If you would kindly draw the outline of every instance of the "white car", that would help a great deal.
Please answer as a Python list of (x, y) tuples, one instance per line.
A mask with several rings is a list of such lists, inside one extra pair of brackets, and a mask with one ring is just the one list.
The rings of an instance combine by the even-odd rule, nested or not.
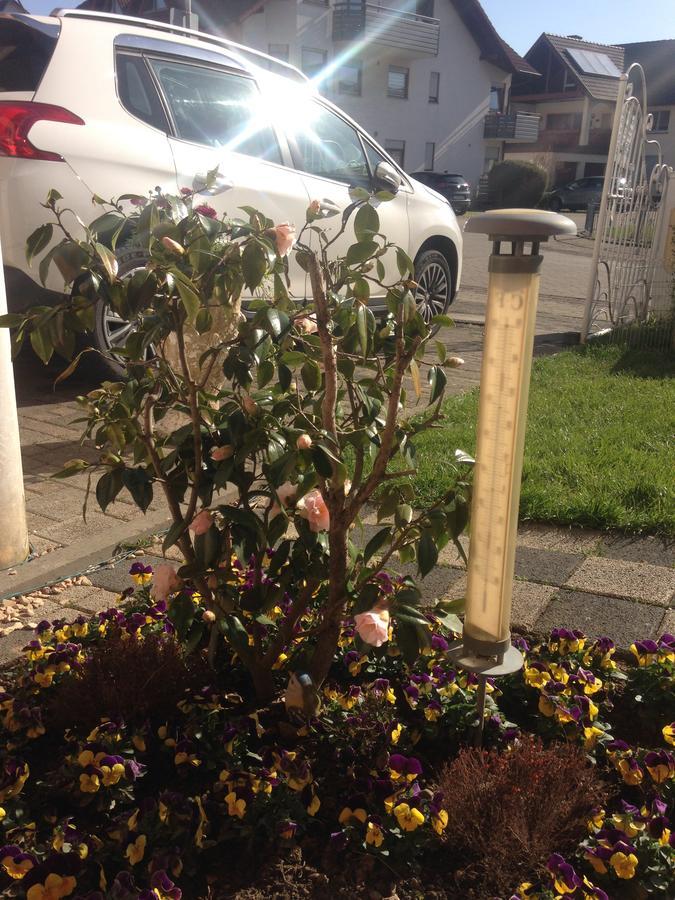
[[(459, 287), (462, 239), (451, 205), (436, 192), (409, 178), (357, 124), (321, 96), (311, 82), (295, 68), (237, 44), (201, 33), (141, 19), (68, 9), (48, 17), (18, 14), (0, 15), (0, 231), (10, 311), (20, 311), (32, 305), (57, 302), (65, 288), (53, 266), (44, 290), (35, 264), (27, 266), (25, 252), (26, 237), (49, 217), (42, 205), (50, 188), (58, 190), (70, 210), (65, 223), (73, 233), (101, 213), (91, 202), (94, 194), (107, 199), (126, 193), (146, 194), (157, 186), (171, 193), (205, 186), (206, 173), (218, 168), (218, 181), (203, 197), (219, 214), (242, 215), (238, 208), (251, 205), (276, 222), (304, 223), (306, 206), (312, 199), (326, 200), (343, 209), (350, 203), (349, 186), (388, 190), (396, 196), (378, 207), (382, 232), (415, 259), (418, 307), (426, 320), (448, 308)], [(94, 343), (103, 350), (111, 352), (131, 328), (102, 304), (97, 311)], [(306, 273), (291, 259), (291, 292), (300, 302), (307, 293)], [(349, 228), (333, 246), (335, 255), (344, 253), (355, 237)], [(392, 253), (386, 281), (399, 279)], [(326, 221), (329, 231), (340, 228), (340, 216)], [(373, 297), (373, 307), (383, 306), (383, 298)]]

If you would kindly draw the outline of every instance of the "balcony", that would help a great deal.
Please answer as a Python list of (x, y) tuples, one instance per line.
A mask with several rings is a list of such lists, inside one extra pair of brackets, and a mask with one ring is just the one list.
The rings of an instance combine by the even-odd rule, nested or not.
[(401, 11), (361, 0), (338, 0), (335, 5), (332, 22), (332, 38), (334, 42), (365, 41), (401, 51), (411, 56), (438, 56), (440, 27), (437, 19)]
[(486, 115), (484, 123), (484, 138), (501, 140), (509, 142), (531, 143), (538, 141), (540, 116), (521, 112), (506, 114), (492, 111)]

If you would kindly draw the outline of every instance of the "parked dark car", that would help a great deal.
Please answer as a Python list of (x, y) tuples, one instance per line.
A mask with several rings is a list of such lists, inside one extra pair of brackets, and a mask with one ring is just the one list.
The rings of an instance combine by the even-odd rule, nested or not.
[(557, 212), (563, 209), (574, 211), (586, 210), (590, 202), (600, 202), (604, 180), (604, 176), (589, 176), (574, 181), (553, 190), (548, 197), (548, 206), (550, 210)]
[(471, 191), (469, 183), (462, 175), (451, 173), (440, 173), (424, 171), (412, 173), (412, 177), (436, 191), (448, 200), (456, 214), (461, 215), (468, 210), (471, 199)]

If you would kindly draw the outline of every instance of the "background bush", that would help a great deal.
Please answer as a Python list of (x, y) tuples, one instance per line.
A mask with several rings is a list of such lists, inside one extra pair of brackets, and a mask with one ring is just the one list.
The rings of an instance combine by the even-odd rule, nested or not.
[(542, 167), (534, 163), (506, 160), (494, 165), (488, 176), (488, 189), (491, 202), (500, 207), (535, 207), (540, 203), (547, 186), (547, 173)]

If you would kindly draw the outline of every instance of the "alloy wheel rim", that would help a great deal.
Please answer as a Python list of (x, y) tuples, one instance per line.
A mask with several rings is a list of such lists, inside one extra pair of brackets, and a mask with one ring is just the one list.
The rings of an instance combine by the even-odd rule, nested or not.
[[(125, 364), (126, 359), (115, 353), (115, 348), (123, 346), (130, 334), (136, 330), (137, 324), (124, 319), (107, 304), (104, 308), (101, 321), (104, 340), (109, 353), (118, 364)], [(124, 274), (123, 280), (130, 278), (138, 271), (144, 270), (145, 266), (137, 266)], [(146, 349), (146, 359), (155, 354), (151, 346)]]
[(430, 263), (423, 270), (417, 279), (417, 287), (415, 295), (415, 301), (419, 312), (425, 322), (429, 323), (434, 316), (442, 314), (446, 309), (449, 290), (448, 277), (443, 267), (438, 263)]

